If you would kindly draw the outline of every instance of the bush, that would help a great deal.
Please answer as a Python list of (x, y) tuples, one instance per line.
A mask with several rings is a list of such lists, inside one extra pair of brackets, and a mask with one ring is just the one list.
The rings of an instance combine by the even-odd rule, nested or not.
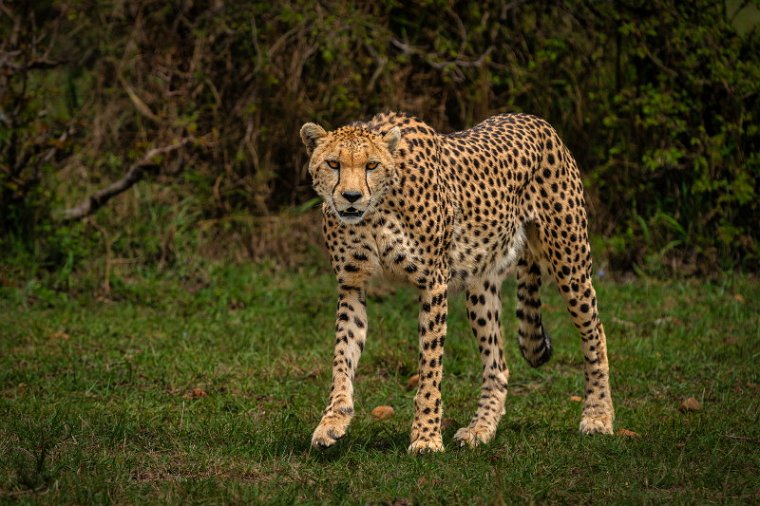
[[(42, 240), (39, 226), (51, 223), (52, 212), (117, 178), (149, 148), (192, 137), (192, 148), (162, 159), (152, 179), (151, 204), (167, 216), (160, 223), (180, 220), (189, 234), (196, 226), (232, 228), (242, 212), (264, 217), (313, 198), (297, 129), (308, 119), (332, 128), (389, 108), (414, 113), (442, 131), (465, 128), (497, 112), (522, 111), (545, 117), (556, 126), (576, 156), (585, 175), (595, 233), (608, 238), (597, 255), (607, 256), (614, 268), (658, 270), (664, 265), (703, 271), (717, 267), (758, 269), (758, 247), (754, 232), (758, 222), (760, 43), (757, 27), (740, 34), (723, 1), (583, 2), (422, 2), (410, 9), (395, 2), (209, 2), (118, 1), (95, 3), (79, 0), (5, 4), (0, 15), (5, 38), (0, 49), (3, 129), (0, 133), (0, 241), (26, 244)], [(125, 196), (95, 219), (101, 228), (126, 229), (129, 240), (115, 241), (116, 254), (139, 256), (152, 233), (144, 194)], [(756, 27), (759, 12), (752, 4), (736, 15)], [(145, 262), (162, 261), (162, 252), (142, 255)], [(167, 241), (177, 241), (173, 228)]]

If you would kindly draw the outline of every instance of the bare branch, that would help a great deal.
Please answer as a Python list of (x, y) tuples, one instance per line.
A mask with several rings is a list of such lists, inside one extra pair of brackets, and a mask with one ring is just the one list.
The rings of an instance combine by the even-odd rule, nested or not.
[(60, 215), (60, 221), (68, 221), (77, 220), (90, 215), (94, 213), (111, 199), (130, 188), (142, 179), (146, 168), (152, 166), (155, 158), (159, 156), (183, 148), (191, 141), (186, 138), (174, 144), (158, 148), (152, 148), (145, 154), (143, 158), (133, 164), (124, 176), (120, 179), (90, 196), (75, 207), (63, 210)]
[(390, 42), (405, 54), (418, 56), (426, 63), (433, 68), (440, 70), (444, 70), (448, 69), (452, 71), (454, 80), (458, 82), (464, 81), (465, 77), (460, 68), (465, 68), (472, 67), (477, 68), (482, 66), (485, 62), (488, 56), (495, 50), (495, 46), (490, 46), (484, 53), (475, 60), (464, 60), (460, 59), (437, 61), (441, 58), (433, 53), (428, 53), (422, 50), (397, 39), (392, 38)]

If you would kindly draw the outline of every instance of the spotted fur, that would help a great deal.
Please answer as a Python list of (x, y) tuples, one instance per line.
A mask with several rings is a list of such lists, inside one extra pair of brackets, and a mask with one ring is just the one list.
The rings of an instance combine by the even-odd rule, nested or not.
[(442, 416), (441, 390), (442, 366), (450, 289), (465, 289), (469, 321), (478, 345), (482, 363), (482, 385), (477, 411), (469, 425), (460, 429), (454, 437), (458, 444), (472, 447), (491, 441), (504, 410), (509, 372), (504, 359), (501, 331), (501, 282), (513, 270), (517, 277), (517, 338), (522, 355), (535, 368), (551, 358), (552, 346), (541, 320), (539, 288), (546, 275), (557, 284), (581, 337), (585, 364), (585, 401), (580, 426), (581, 433), (612, 433), (613, 409), (609, 385), (605, 334), (597, 313), (597, 301), (591, 278), (591, 260), (582, 185), (577, 164), (554, 130), (545, 120), (522, 114), (496, 115), (468, 130), (442, 135), (421, 121), (403, 114), (389, 113), (329, 132), (310, 122), (300, 132), (310, 156), (309, 168), (316, 191), (323, 197), (323, 231), (339, 287), (332, 385), (327, 406), (311, 440), (314, 447), (328, 447), (345, 434), (353, 413), (353, 378), (367, 335), (365, 288), (370, 277), (387, 274), (407, 281), (419, 289), (419, 380), (409, 452), (443, 451), (440, 425)]

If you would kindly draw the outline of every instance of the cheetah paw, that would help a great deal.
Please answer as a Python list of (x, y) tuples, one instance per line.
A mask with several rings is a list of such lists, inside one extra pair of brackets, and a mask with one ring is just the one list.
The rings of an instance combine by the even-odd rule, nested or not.
[(488, 427), (480, 426), (473, 427), (461, 427), (454, 436), (454, 440), (458, 442), (460, 447), (467, 446), (474, 448), (482, 444), (486, 444), (491, 440), (496, 431)]
[(332, 421), (327, 422), (321, 422), (314, 432), (312, 438), (311, 443), (312, 447), (319, 449), (327, 448), (336, 443), (338, 439), (342, 438), (345, 434), (346, 430), (346, 426)]
[(593, 415), (584, 415), (580, 423), (580, 432), (584, 434), (606, 434), (610, 435), (613, 434), (613, 416), (610, 414), (597, 414)]
[(412, 442), (408, 448), (408, 452), (412, 454), (417, 454), (437, 452), (444, 452), (444, 446), (440, 436), (431, 440), (423, 440), (419, 439)]

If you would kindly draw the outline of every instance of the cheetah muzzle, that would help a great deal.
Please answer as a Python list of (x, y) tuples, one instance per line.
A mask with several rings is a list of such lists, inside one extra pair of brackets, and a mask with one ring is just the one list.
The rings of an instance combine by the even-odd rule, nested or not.
[(580, 432), (611, 434), (614, 414), (611, 396), (605, 334), (597, 312), (583, 190), (577, 164), (553, 128), (542, 119), (522, 114), (496, 115), (466, 131), (441, 134), (419, 120), (403, 114), (389, 113), (330, 132), (313, 123), (304, 124), (300, 134), (310, 156), (309, 169), (315, 190), (323, 199), (323, 233), (339, 286), (331, 391), (323, 416), (313, 435), (312, 445), (321, 449), (332, 445), (345, 434), (353, 415), (353, 378), (367, 337), (366, 289), (369, 279), (382, 274), (403, 279), (417, 288), (419, 296), (419, 377), (409, 451), (414, 453), (443, 451), (441, 427), (442, 412), (441, 389), (443, 352), (447, 326), (449, 291), (464, 289), (468, 317), (479, 349), (482, 365), (482, 384), (477, 411), (469, 424), (454, 435), (455, 443), (472, 447), (491, 442), (504, 411), (509, 373), (504, 357), (501, 330), (501, 289), (504, 278), (513, 273), (517, 279), (517, 339), (521, 355), (536, 368), (551, 358), (552, 346), (541, 319), (540, 287), (545, 277), (556, 283), (581, 338), (584, 360), (585, 396)]

